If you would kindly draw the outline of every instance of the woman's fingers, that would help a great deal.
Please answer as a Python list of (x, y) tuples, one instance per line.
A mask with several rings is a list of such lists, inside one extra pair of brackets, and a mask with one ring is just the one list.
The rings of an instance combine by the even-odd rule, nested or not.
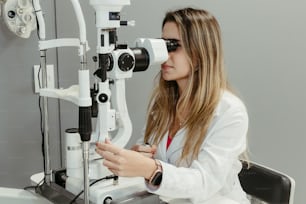
[(142, 148), (137, 147), (136, 149), (145, 151), (146, 152), (141, 152), (123, 149), (116, 146), (112, 144), (108, 141), (103, 142), (105, 143), (96, 143), (96, 152), (103, 157), (103, 165), (116, 175), (121, 176), (143, 176), (147, 165), (143, 165), (149, 162), (148, 158), (150, 162), (154, 161), (150, 159), (153, 156), (152, 151), (156, 151), (151, 147), (140, 147)]
[(141, 153), (146, 156), (150, 156), (150, 157), (155, 154), (157, 147), (156, 149), (156, 145), (148, 146), (150, 145), (135, 145), (130, 149), (136, 151), (140, 153)]
[(147, 157), (148, 157), (152, 158), (153, 156), (153, 154), (152, 153), (140, 152), (138, 152)]
[(123, 149), (114, 145), (113, 145), (110, 143), (96, 143), (96, 148), (97, 150), (106, 151), (110, 152), (117, 155), (120, 154)]
[(153, 158), (156, 152), (156, 145), (151, 146), (147, 145), (135, 145), (130, 149), (136, 151), (140, 153), (144, 156), (151, 158)]
[(107, 167), (109, 169), (116, 170), (114, 171), (119, 171), (120, 170), (118, 165), (114, 163), (109, 160), (104, 159), (103, 161), (103, 165)]
[(103, 157), (104, 160), (107, 160), (115, 164), (120, 164), (122, 152), (124, 151), (123, 149), (119, 149), (116, 154), (109, 151), (99, 150), (101, 149), (96, 149), (96, 152)]

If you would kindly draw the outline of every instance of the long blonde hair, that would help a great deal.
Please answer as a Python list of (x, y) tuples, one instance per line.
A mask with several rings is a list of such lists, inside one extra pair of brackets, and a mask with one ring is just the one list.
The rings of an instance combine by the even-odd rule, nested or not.
[[(180, 161), (187, 159), (188, 163), (197, 158), (206, 134), (213, 117), (214, 112), (219, 101), (221, 93), (227, 88), (227, 82), (224, 69), (224, 61), (220, 27), (217, 21), (208, 11), (191, 8), (186, 8), (167, 13), (163, 21), (162, 27), (168, 22), (174, 22), (178, 27), (181, 37), (182, 46), (186, 53), (191, 67), (191, 73), (189, 77), (189, 82), (185, 90), (179, 96), (177, 81), (165, 81), (159, 72), (159, 82), (153, 91), (148, 108), (146, 129), (144, 138), (145, 142), (151, 141), (155, 144), (158, 144), (169, 129), (172, 122), (177, 117), (183, 121), (187, 132)], [(188, 108), (188, 113), (185, 119), (179, 114)]]

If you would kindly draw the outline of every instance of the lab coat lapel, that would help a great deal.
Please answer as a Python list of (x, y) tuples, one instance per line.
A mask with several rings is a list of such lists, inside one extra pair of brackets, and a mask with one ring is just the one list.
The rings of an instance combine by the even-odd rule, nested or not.
[(183, 146), (185, 131), (185, 129), (180, 129), (175, 136), (172, 141), (166, 152), (167, 160), (167, 161), (172, 163), (177, 161), (181, 155), (182, 150)]
[(156, 158), (159, 159), (161, 159), (163, 161), (167, 161), (166, 148), (167, 140), (168, 130), (165, 135), (163, 137), (158, 147), (157, 151), (158, 153)]

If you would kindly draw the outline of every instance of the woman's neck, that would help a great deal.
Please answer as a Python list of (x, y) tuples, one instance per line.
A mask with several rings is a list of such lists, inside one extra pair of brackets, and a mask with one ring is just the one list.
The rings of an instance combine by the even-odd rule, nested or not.
[(170, 137), (174, 137), (179, 130), (183, 127), (186, 121), (187, 116), (188, 112), (188, 111), (186, 108), (185, 111), (183, 113), (179, 114), (176, 113), (170, 127), (169, 131), (169, 135)]

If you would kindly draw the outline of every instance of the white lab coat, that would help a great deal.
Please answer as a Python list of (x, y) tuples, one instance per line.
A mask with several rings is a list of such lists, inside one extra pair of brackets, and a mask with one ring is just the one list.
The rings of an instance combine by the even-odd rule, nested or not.
[(146, 184), (147, 190), (155, 194), (159, 195), (166, 200), (175, 199), (171, 203), (232, 204), (230, 203), (249, 204), (248, 200), (245, 193), (242, 189), (238, 178), (238, 174), (241, 170), (242, 166), (238, 158), (240, 154), (246, 150), (246, 138), (248, 126), (248, 117), (246, 109), (243, 103), (235, 96), (226, 90), (222, 96), (214, 114), (213, 120), (209, 128), (205, 139), (202, 145), (198, 159), (193, 161), (191, 165), (183, 164), (176, 166), (176, 164), (181, 155), (186, 128), (179, 130), (173, 139), (167, 151), (166, 148), (167, 138), (168, 132), (163, 138), (157, 149), (157, 153), (155, 158), (161, 161), (163, 172), (163, 176), (161, 184), (158, 188)]

